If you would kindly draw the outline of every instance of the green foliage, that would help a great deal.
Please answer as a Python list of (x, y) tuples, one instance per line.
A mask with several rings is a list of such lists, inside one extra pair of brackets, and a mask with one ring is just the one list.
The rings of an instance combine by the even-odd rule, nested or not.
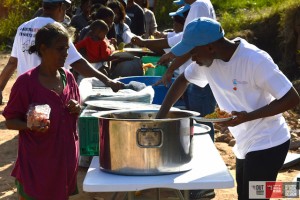
[(39, 6), (41, 2), (40, 1), (32, 0), (3, 0), (3, 2), (2, 6), (10, 11), (8, 14), (7, 18), (3, 19), (0, 20), (0, 50), (4, 50), (6, 46), (2, 43), (6, 43), (11, 40), (11, 39), (15, 34), (18, 26), (24, 22), (30, 19)]
[(175, 4), (173, 4), (173, 1), (175, 0), (157, 0), (156, 6), (155, 15), (158, 25), (158, 29), (161, 30), (162, 30), (166, 28), (172, 28), (172, 19), (169, 15), (170, 12), (174, 12), (175, 11), (180, 7)]
[(226, 31), (228, 37), (235, 34), (244, 29), (247, 29), (250, 25), (255, 23), (259, 21), (263, 21), (276, 13), (280, 13), (287, 8), (292, 8), (295, 4), (299, 4), (299, 0), (251, 0), (253, 1), (247, 0), (212, 0), (213, 5), (216, 11), (218, 19), (221, 23), (223, 27)]

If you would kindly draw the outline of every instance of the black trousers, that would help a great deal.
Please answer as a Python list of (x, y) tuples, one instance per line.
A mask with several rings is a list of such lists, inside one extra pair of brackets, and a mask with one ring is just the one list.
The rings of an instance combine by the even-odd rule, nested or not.
[(290, 139), (284, 143), (278, 146), (271, 148), (263, 150), (258, 151), (250, 152), (246, 154), (245, 159), (236, 159), (236, 178), (237, 186), (238, 200), (249, 200), (249, 181), (276, 181), (277, 175), (283, 164), (287, 155), (290, 143)]

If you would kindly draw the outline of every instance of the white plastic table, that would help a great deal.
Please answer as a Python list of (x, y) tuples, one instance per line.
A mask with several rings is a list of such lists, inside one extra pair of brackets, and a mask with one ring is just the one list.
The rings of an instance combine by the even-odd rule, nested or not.
[[(192, 161), (192, 169), (186, 172), (177, 173), (168, 175), (146, 176), (130, 176), (113, 174), (101, 171), (99, 167), (99, 156), (94, 156), (83, 183), (83, 191), (88, 192), (129, 192), (129, 199), (133, 199), (132, 192), (148, 189), (157, 188), (168, 188), (180, 190), (209, 189), (230, 188), (234, 187), (234, 180), (208, 134), (194, 136), (194, 152)], [(188, 192), (184, 192), (185, 199), (188, 199)]]

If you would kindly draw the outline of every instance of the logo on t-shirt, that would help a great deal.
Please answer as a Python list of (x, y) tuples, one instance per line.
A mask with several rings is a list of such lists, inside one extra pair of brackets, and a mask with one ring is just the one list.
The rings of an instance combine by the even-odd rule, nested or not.
[(235, 90), (235, 92), (238, 88), (238, 84), (248, 84), (248, 82), (246, 81), (240, 81), (236, 79), (234, 79), (232, 80), (233, 86), (233, 90)]

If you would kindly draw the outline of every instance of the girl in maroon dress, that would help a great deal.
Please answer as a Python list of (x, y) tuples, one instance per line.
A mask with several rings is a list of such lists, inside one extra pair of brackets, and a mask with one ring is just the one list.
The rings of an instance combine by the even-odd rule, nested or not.
[[(61, 25), (57, 23), (49, 24), (37, 31), (35, 45), (30, 48), (30, 52), (36, 52), (41, 58), (41, 64), (35, 68), (19, 76), (12, 88), (9, 100), (3, 114), (6, 120), (6, 125), (8, 129), (19, 130), (18, 156), (12, 174), (16, 179), (17, 188), (20, 199), (63, 200), (68, 199), (69, 195), (76, 193), (77, 189), (76, 181), (78, 164), (78, 134), (76, 129), (78, 116), (80, 112), (80, 99), (78, 87), (72, 74), (68, 71), (62, 68), (68, 53), (68, 42), (70, 37), (67, 30)], [(34, 106), (39, 106), (41, 105), (48, 105), (51, 111), (48, 119), (43, 119), (43, 124), (41, 125), (34, 116), (27, 116), (28, 110)]]

